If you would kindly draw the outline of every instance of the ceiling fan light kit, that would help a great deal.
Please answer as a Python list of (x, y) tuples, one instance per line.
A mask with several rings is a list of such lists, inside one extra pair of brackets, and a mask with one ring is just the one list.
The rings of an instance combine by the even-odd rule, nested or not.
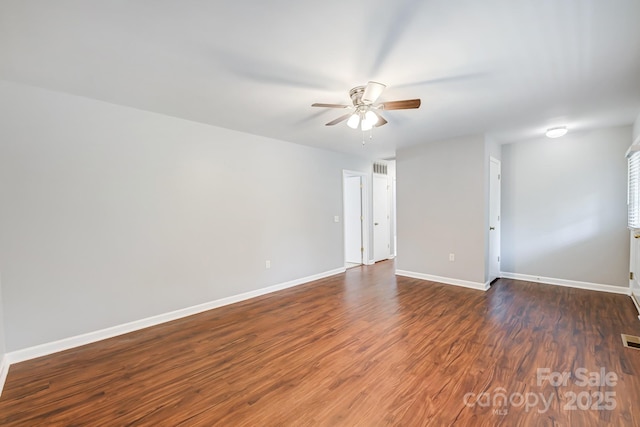
[(356, 113), (355, 113), (351, 115), (348, 120), (347, 123), (348, 126), (353, 129), (357, 129), (360, 124), (360, 116)]
[(345, 108), (355, 110), (353, 113), (346, 114), (325, 124), (328, 126), (332, 126), (347, 119), (347, 126), (353, 129), (360, 129), (364, 132), (369, 131), (376, 127), (384, 125), (387, 121), (378, 111), (383, 110), (415, 109), (420, 107), (421, 99), (416, 99), (375, 103), (387, 86), (378, 82), (371, 81), (365, 86), (358, 86), (351, 89), (349, 93), (353, 105), (318, 103), (312, 104), (312, 107), (334, 108)]
[(365, 119), (371, 126), (372, 127), (378, 123), (378, 117), (375, 112), (374, 112), (370, 110), (365, 113)]
[(366, 119), (362, 119), (360, 123), (361, 123), (361, 130), (364, 131), (368, 131), (372, 129), (373, 128), (373, 124), (365, 118)]

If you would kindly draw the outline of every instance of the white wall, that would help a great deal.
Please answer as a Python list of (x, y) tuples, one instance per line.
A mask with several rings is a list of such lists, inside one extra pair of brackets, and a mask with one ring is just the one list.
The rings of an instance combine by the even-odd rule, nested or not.
[(626, 226), (626, 161), (624, 154), (631, 141), (631, 126), (625, 126), (582, 132), (571, 132), (559, 139), (542, 138), (502, 146), (502, 270), (506, 272), (628, 287), (629, 235)]
[(633, 142), (636, 142), (636, 140), (639, 136), (640, 138), (640, 115), (639, 113), (633, 125)]
[[(4, 316), (4, 308), (2, 296), (2, 291), (1, 272), (0, 275), (0, 374), (2, 370), (2, 362), (6, 353), (5, 333)], [(0, 389), (2, 386), (2, 380), (0, 377)]]
[[(488, 158), (484, 136), (471, 136), (430, 143), (398, 150), (396, 158), (397, 166), (397, 222), (398, 242), (396, 266), (398, 270), (478, 283), (485, 283), (485, 231), (486, 219), (485, 177)], [(455, 253), (455, 262), (449, 262), (449, 253)]]
[[(73, 96), (0, 81), (0, 216), (0, 258), (7, 351), (12, 351), (100, 329), (343, 267), (343, 223), (333, 223), (334, 215), (342, 216), (342, 169), (370, 171), (366, 160)], [(273, 267), (264, 269), (267, 258)]]

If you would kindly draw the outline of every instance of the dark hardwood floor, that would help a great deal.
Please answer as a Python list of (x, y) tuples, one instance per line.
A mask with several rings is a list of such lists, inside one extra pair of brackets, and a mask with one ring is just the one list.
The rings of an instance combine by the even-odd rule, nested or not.
[[(485, 292), (394, 276), (392, 261), (373, 266), (350, 269), (344, 274), (100, 342), (12, 366), (0, 402), (0, 425), (71, 425), (114, 426), (120, 425), (251, 426), (283, 425), (300, 426), (458, 425), (463, 426), (640, 426), (640, 351), (622, 347), (620, 333), (640, 335), (640, 323), (630, 297), (501, 279)], [(562, 372), (571, 373), (563, 385), (553, 386), (548, 380), (561, 382)]]

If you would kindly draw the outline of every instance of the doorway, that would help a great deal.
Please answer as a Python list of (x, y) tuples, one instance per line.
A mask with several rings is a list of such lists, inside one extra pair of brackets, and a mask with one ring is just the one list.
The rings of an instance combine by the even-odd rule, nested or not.
[(345, 267), (349, 268), (361, 265), (367, 263), (368, 256), (367, 245), (367, 232), (366, 221), (367, 217), (366, 206), (366, 174), (352, 171), (343, 171), (343, 212), (344, 234), (344, 257)]
[(500, 277), (500, 249), (501, 229), (500, 225), (501, 183), (501, 162), (497, 159), (490, 157), (489, 180), (489, 263), (489, 283)]
[(390, 236), (391, 232), (390, 223), (390, 212), (389, 207), (390, 203), (390, 186), (387, 174), (378, 174), (374, 172), (373, 177), (373, 246), (374, 262), (390, 259)]

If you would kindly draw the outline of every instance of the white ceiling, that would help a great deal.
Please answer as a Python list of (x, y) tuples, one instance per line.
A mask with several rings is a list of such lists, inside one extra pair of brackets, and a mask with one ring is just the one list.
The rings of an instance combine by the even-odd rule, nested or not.
[[(631, 123), (640, 111), (640, 0), (466, 0), (448, 1), (402, 0), (246, 1), (148, 0), (41, 0), (0, 0), (0, 78), (302, 144), (373, 157), (393, 157), (396, 148), (465, 134), (486, 133), (505, 143), (537, 136), (549, 126), (565, 124), (572, 130)], [(379, 100), (422, 98), (421, 109), (384, 112), (389, 124), (374, 131), (372, 143), (362, 147), (360, 132), (349, 129), (344, 122), (331, 128), (323, 125), (344, 111), (312, 108), (312, 102), (349, 103), (348, 89), (374, 79), (389, 86)]]

